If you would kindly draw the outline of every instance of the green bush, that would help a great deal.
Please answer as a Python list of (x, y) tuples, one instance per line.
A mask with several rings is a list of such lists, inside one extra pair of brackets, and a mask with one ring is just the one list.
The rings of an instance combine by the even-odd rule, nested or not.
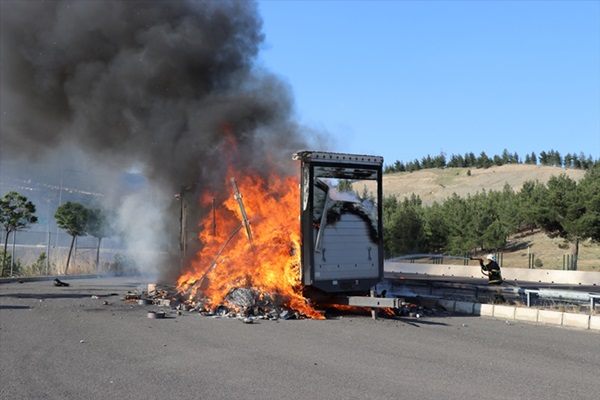
[(4, 276), (4, 275), (9, 273), (10, 271), (10, 267), (12, 260), (11, 254), (7, 252), (6, 253), (2, 250), (0, 250), (0, 276)]
[[(0, 276), (9, 276), (11, 271), (11, 265), (13, 262), (11, 254), (8, 252), (5, 253), (4, 251), (0, 250), (0, 262), (1, 272)], [(12, 275), (15, 276), (20, 274), (21, 266), (21, 260), (17, 259), (12, 266)]]

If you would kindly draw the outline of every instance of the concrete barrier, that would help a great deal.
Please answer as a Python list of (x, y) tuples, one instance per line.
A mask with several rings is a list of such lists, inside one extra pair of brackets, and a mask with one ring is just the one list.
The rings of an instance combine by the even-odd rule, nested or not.
[(440, 299), (437, 304), (450, 312), (502, 319), (537, 323), (589, 330), (600, 331), (600, 316), (592, 316), (585, 314), (566, 313), (557, 311), (547, 310), (541, 310), (533, 308), (477, 303)]
[(470, 302), (460, 301), (456, 301), (455, 304), (454, 308), (454, 312), (458, 313), (469, 314), (473, 314), (474, 312), (474, 303)]
[[(600, 286), (600, 272), (580, 271), (545, 270), (518, 268), (502, 268), (502, 274), (505, 280), (509, 281), (517, 281), (538, 282), (562, 284)], [(384, 266), (384, 272), (420, 274), (426, 275), (466, 277), (481, 278), (484, 282), (488, 278), (483, 276), (479, 266), (470, 266), (399, 262), (385, 261)]]
[(515, 309), (516, 307), (511, 306), (495, 305), (494, 308), (493, 313), (493, 317), (497, 318), (508, 319), (515, 319)]
[(515, 318), (516, 320), (532, 322), (537, 322), (538, 320), (538, 312), (539, 310), (534, 308), (516, 307), (515, 310)]
[(562, 325), (563, 319), (563, 315), (564, 313), (556, 311), (546, 310), (539, 310), (538, 315), (538, 322), (545, 324)]
[(600, 331), (600, 316), (590, 316), (589, 328), (592, 330), (595, 330)]
[(475, 303), (474, 306), (474, 314), (477, 315), (482, 316), (493, 317), (494, 308), (494, 304), (489, 304)]
[(585, 329), (589, 329), (590, 316), (585, 314), (581, 314), (563, 313), (562, 325), (569, 327)]
[(440, 299), (437, 303), (447, 311), (450, 312), (454, 312), (454, 309), (456, 301), (452, 300)]

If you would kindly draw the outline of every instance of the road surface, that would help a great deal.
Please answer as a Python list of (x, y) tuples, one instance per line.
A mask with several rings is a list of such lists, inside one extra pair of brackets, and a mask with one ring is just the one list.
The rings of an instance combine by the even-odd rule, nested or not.
[(177, 315), (170, 310), (166, 319), (148, 319), (146, 313), (159, 307), (121, 301), (128, 290), (145, 289), (148, 282), (141, 278), (68, 279), (69, 287), (55, 287), (51, 281), (0, 284), (0, 399), (7, 399), (221, 399), (340, 399), (457, 399), (597, 399), (600, 392), (600, 333), (470, 316), (437, 315), (408, 322), (388, 319), (373, 320), (362, 315), (331, 320), (300, 320), (258, 321), (250, 325), (236, 319), (206, 317), (189, 313)]

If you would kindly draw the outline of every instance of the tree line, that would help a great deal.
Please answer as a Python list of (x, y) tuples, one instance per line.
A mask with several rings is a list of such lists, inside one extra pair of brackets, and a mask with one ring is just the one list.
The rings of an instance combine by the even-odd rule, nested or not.
[[(99, 208), (91, 208), (75, 202), (66, 202), (58, 207), (54, 216), (56, 220), (58, 227), (66, 231), (72, 238), (67, 258), (65, 270), (66, 275), (69, 266), (76, 237), (89, 235), (97, 239), (96, 258), (96, 267), (98, 267), (101, 242), (103, 238), (110, 237), (114, 232), (109, 223), (106, 211)], [(13, 191), (0, 198), (0, 222), (5, 230), (3, 249), (0, 255), (0, 276), (4, 276), (5, 270), (11, 263), (11, 258), (7, 251), (9, 235), (24, 229), (37, 222), (36, 209), (35, 205), (24, 196)]]
[(419, 160), (418, 159), (405, 163), (398, 161), (384, 167), (384, 173), (411, 172), (423, 169), (440, 168), (488, 168), (494, 166), (500, 166), (510, 164), (520, 164), (550, 166), (588, 170), (600, 164), (600, 160), (593, 160), (592, 155), (585, 156), (582, 151), (579, 155), (568, 153), (563, 156), (557, 151), (551, 150), (547, 152), (543, 151), (538, 155), (534, 152), (526, 155), (522, 160), (517, 153), (511, 153), (505, 149), (501, 155), (488, 156), (485, 152), (481, 152), (477, 157), (472, 151), (463, 155), (451, 155), (448, 159), (443, 152), (437, 156), (432, 157), (428, 155)]
[(420, 253), (435, 254), (466, 255), (480, 251), (495, 252), (505, 245), (510, 234), (541, 228), (548, 236), (564, 238), (571, 243), (572, 254), (577, 258), (580, 240), (589, 239), (600, 243), (600, 168), (597, 164), (578, 182), (563, 174), (551, 177), (546, 184), (535, 181), (527, 181), (517, 193), (507, 183), (501, 191), (485, 191), (462, 198), (455, 194), (440, 203), (435, 202), (430, 206), (424, 206), (419, 196), (413, 195), (401, 200), (394, 196), (386, 196), (383, 200), (384, 249), (387, 258)]
[[(600, 243), (600, 166), (597, 161), (578, 183), (564, 174), (551, 177), (546, 184), (535, 181), (527, 181), (517, 193), (507, 183), (501, 191), (485, 191), (462, 198), (455, 194), (442, 202), (425, 206), (417, 195), (402, 199), (387, 195), (383, 200), (384, 247), (386, 258), (421, 253), (464, 255), (480, 251), (493, 252), (503, 248), (509, 235), (527, 230), (541, 229), (551, 237), (561, 237), (572, 243), (572, 253), (577, 260), (580, 241), (587, 238)], [(67, 232), (72, 238), (65, 270), (67, 273), (76, 237), (89, 235), (98, 239), (96, 260), (98, 264), (101, 240), (114, 234), (108, 220), (107, 211), (97, 208), (90, 208), (74, 202), (66, 202), (58, 207), (54, 216), (59, 227)], [(6, 267), (10, 265), (10, 257), (7, 251), (9, 235), (26, 228), (37, 221), (35, 205), (24, 196), (16, 192), (10, 192), (0, 199), (0, 221), (5, 231), (3, 249), (0, 255), (0, 276), (4, 275)], [(337, 190), (352, 190), (351, 184), (342, 180)], [(365, 189), (357, 197), (373, 199), (372, 195)]]

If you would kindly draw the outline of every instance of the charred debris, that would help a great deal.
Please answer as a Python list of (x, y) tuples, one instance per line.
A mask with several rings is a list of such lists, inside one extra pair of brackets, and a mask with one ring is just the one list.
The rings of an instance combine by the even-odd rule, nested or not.
[[(206, 298), (199, 294), (191, 297), (187, 294), (177, 290), (176, 286), (156, 284), (148, 284), (147, 290), (129, 292), (121, 299), (127, 302), (136, 303), (142, 306), (151, 306), (158, 307), (160, 311), (147, 311), (149, 318), (163, 318), (170, 315), (197, 315), (205, 317), (237, 319), (245, 323), (251, 323), (257, 320), (268, 320), (272, 321), (287, 320), (314, 319), (302, 312), (293, 309), (286, 305), (284, 299), (278, 294), (265, 293), (256, 288), (246, 287), (233, 288), (225, 297), (224, 301), (218, 304), (213, 304)], [(315, 310), (325, 319), (338, 319), (344, 317), (363, 317), (370, 316), (375, 318), (410, 320), (436, 315), (441, 312), (434, 307), (416, 301), (404, 303), (400, 308), (374, 308), (337, 304), (314, 304)], [(385, 296), (385, 291), (379, 295)]]

